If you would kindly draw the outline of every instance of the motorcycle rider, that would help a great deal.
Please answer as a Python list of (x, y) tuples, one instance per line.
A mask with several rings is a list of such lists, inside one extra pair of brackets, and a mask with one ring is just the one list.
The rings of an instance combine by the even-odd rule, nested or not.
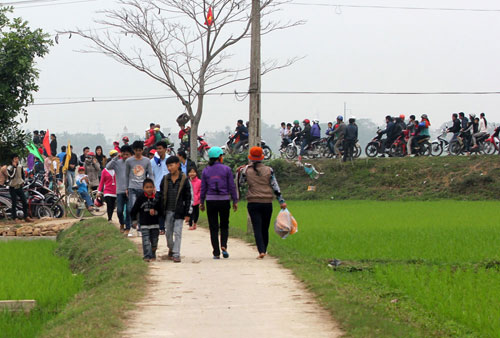
[(310, 120), (308, 119), (303, 120), (304, 128), (301, 132), (300, 134), (302, 141), (301, 145), (301, 149), (299, 159), (299, 161), (301, 161), (304, 154), (305, 150), (307, 147), (312, 141), (312, 137), (311, 130), (312, 128), (310, 124)]
[(386, 119), (386, 129), (379, 131), (379, 134), (382, 135), (386, 134), (387, 138), (382, 140), (381, 145), (381, 156), (379, 157), (385, 157), (385, 153), (386, 149), (391, 147), (392, 143), (395, 141), (396, 137), (394, 134), (395, 123), (390, 115), (387, 115), (385, 119)]
[(416, 130), (415, 123), (416, 118), (415, 115), (410, 115), (408, 124), (406, 126), (406, 130), (408, 130), (408, 136), (407, 147), (408, 155), (411, 155), (411, 148), (414, 135)]
[(450, 143), (455, 141), (460, 132), (461, 128), (461, 123), (459, 119), (458, 120), (458, 115), (457, 113), (453, 113), (452, 116), (452, 123), (453, 123), (452, 127), (447, 129), (448, 134), (449, 133), (453, 133), (453, 136), (451, 140), (450, 139)]
[(480, 119), (476, 117), (476, 118), (478, 125), (478, 132), (475, 132), (472, 136), (473, 144), (474, 144), (473, 148), (477, 148), (478, 147), (477, 140), (482, 137), (486, 135), (488, 135), (487, 123), (485, 119), (484, 118), (484, 113), (482, 113)]
[(418, 135), (415, 136), (413, 140), (413, 147), (416, 147), (420, 141), (426, 138), (430, 138), (430, 134), (429, 129), (430, 125), (431, 125), (427, 115), (426, 114), (422, 114), (420, 123), (418, 125), (417, 131)]
[(344, 156), (343, 160), (345, 163), (348, 159), (352, 161), (353, 160), (354, 148), (356, 144), (356, 142), (358, 138), (358, 128), (355, 122), (356, 118), (353, 116), (349, 118), (349, 123), (346, 127), (344, 139)]
[(291, 134), (291, 138), (292, 140), (298, 137), (300, 137), (301, 131), (302, 133), (302, 127), (301, 129), (300, 124), (298, 120), (296, 120), (293, 122), (293, 126)]
[(339, 159), (341, 157), (341, 153), (339, 147), (342, 145), (346, 131), (346, 126), (344, 122), (343, 121), (343, 117), (344, 116), (340, 115), (337, 118), (337, 125), (338, 125), (332, 133), (332, 137), (336, 137), (336, 140), (333, 147), (334, 153)]
[(234, 148), (236, 152), (245, 144), (248, 143), (248, 139), (249, 135), (248, 129), (244, 124), (243, 119), (242, 121), (241, 119), (237, 121), (237, 126), (235, 131), (235, 135), (233, 136), (233, 140), (239, 138), (239, 142), (235, 144)]
[(313, 140), (313, 141), (321, 138), (321, 129), (319, 125), (319, 120), (315, 119), (314, 121), (313, 119), (313, 125), (311, 129), (311, 133)]

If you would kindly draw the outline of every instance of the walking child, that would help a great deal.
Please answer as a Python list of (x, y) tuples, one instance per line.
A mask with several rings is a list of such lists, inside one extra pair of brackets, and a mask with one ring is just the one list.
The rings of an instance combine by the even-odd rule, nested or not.
[(199, 210), (201, 190), (201, 181), (198, 177), (198, 174), (196, 168), (192, 167), (189, 170), (188, 174), (192, 188), (193, 192), (193, 210), (190, 216), (189, 225), (189, 230), (196, 230), (197, 226), (197, 222), (199, 218)]
[(189, 222), (192, 209), (192, 200), (191, 187), (188, 177), (180, 170), (180, 159), (176, 156), (170, 156), (166, 162), (169, 174), (164, 176), (160, 187), (160, 191), (162, 196), (162, 205), (165, 215), (165, 225), (167, 244), (169, 251), (167, 257), (177, 263), (181, 262), (180, 252), (182, 236), (182, 229), (184, 221)]
[(133, 221), (135, 225), (139, 219), (140, 225), (140, 230), (142, 235), (143, 259), (147, 262), (155, 261), (160, 231), (164, 234), (164, 229), (162, 225), (160, 229), (159, 218), (163, 212), (161, 204), (161, 196), (156, 196), (154, 182), (152, 179), (146, 178), (143, 183), (143, 194), (138, 196), (131, 211), (132, 222)]

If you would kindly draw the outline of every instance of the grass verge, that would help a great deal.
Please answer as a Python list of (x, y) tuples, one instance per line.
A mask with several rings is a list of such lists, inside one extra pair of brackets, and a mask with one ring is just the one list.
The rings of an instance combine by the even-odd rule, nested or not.
[[(500, 310), (495, 302), (500, 296), (500, 245), (497, 240), (500, 235), (500, 227), (495, 217), (499, 202), (472, 202), (443, 200), (426, 202), (326, 201), (289, 201), (289, 207), (299, 223), (299, 232), (282, 241), (271, 229), (269, 253), (279, 258), (282, 264), (293, 271), (316, 295), (320, 303), (331, 312), (350, 337), (496, 337), (500, 329), (500, 323), (492, 318), (500, 317)], [(245, 205), (241, 202), (240, 211), (231, 215), (231, 235), (253, 242), (253, 237), (246, 236), (246, 218)], [(327, 266), (327, 262), (335, 257), (344, 263), (335, 270)]]
[(61, 233), (58, 238), (59, 246), (57, 253), (69, 259), (72, 270), (84, 276), (83, 291), (77, 294), (76, 299), (67, 305), (62, 312), (45, 326), (41, 336), (46, 337), (118, 337), (123, 326), (123, 316), (126, 311), (132, 308), (133, 304), (142, 297), (147, 273), (147, 267), (138, 254), (135, 245), (123, 237), (116, 228), (100, 218), (95, 218), (77, 223), (69, 229)]

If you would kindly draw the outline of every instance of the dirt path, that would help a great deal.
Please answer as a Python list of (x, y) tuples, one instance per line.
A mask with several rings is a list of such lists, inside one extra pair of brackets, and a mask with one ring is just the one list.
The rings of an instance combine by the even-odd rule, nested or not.
[[(151, 284), (146, 297), (128, 317), (126, 330), (121, 336), (128, 337), (235, 337), (241, 338), (252, 337), (338, 337), (342, 332), (336, 327), (328, 313), (318, 305), (312, 297), (289, 271), (280, 266), (276, 259), (267, 257), (262, 261), (256, 260), (257, 253), (255, 249), (242, 241), (231, 238), (229, 242), (230, 259), (212, 260), (208, 230), (187, 231), (184, 227), (181, 253), (183, 262), (178, 264), (168, 261), (150, 262), (150, 276)], [(167, 253), (165, 238), (160, 238), (159, 252), (162, 256)], [(140, 243), (141, 237), (133, 237), (133, 242)]]

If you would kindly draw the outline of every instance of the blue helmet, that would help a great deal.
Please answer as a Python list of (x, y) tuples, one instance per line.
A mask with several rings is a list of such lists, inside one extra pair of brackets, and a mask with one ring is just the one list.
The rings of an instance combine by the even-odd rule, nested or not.
[(222, 149), (219, 147), (211, 147), (208, 152), (208, 157), (211, 158), (218, 158), (222, 155), (224, 154)]
[(342, 121), (343, 121), (343, 116), (341, 115), (340, 114), (337, 118), (337, 120)]

